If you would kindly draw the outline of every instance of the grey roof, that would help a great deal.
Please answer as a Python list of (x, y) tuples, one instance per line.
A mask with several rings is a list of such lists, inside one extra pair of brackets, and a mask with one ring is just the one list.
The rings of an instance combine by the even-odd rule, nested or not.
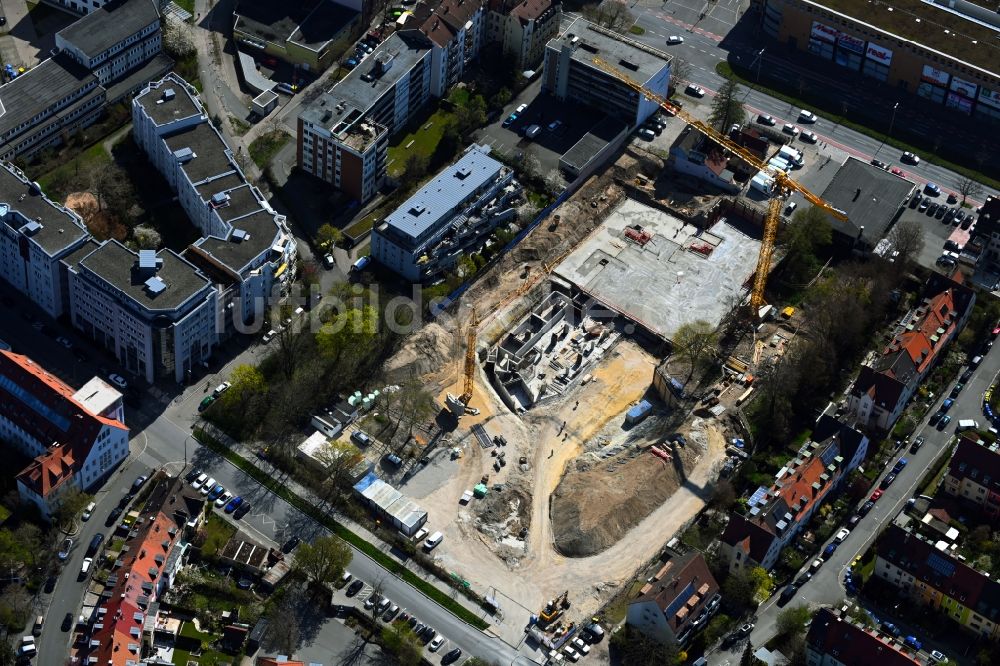
[[(356, 109), (365, 115), (385, 93), (430, 52), (429, 43), (419, 31), (401, 31), (394, 33), (377, 47), (373, 53), (332, 88), (303, 109), (300, 115), (302, 119), (328, 128), (340, 120), (333, 109), (340, 103), (344, 103), (347, 109)], [(391, 66), (387, 72), (377, 76), (370, 82), (363, 81), (361, 77), (377, 72), (376, 63), (391, 59)], [(324, 120), (324, 115), (328, 110), (333, 112), (332, 118)]]
[(488, 155), (489, 147), (473, 144), (458, 161), (443, 170), (389, 215), (384, 222), (396, 238), (415, 244), (430, 230), (449, 220), (455, 212), (457, 206), (483, 185), (497, 178), (503, 165)]
[(593, 127), (561, 157), (560, 162), (571, 168), (580, 171), (606, 146), (628, 128), (627, 124), (620, 120), (609, 116), (600, 121)]
[(913, 183), (851, 156), (838, 171), (820, 197), (848, 215), (847, 223), (830, 217), (834, 231), (855, 238), (860, 228), (865, 227), (861, 238), (872, 247), (883, 237), (897, 214), (915, 187)]
[(118, 43), (139, 32), (151, 24), (159, 20), (159, 14), (154, 0), (121, 0), (109, 3), (81, 18), (57, 34), (92, 58)]
[(78, 263), (91, 253), (100, 248), (101, 243), (92, 238), (88, 238), (87, 241), (63, 257), (62, 259), (67, 265), (75, 268)]
[(54, 57), (43, 61), (38, 65), (19, 77), (0, 87), (0, 102), (4, 111), (0, 117), (0, 136), (27, 122), (65, 98), (74, 94), (85, 87), (95, 85), (98, 79), (85, 68), (64, 54), (58, 54)]
[(316, 51), (336, 36), (340, 30), (357, 16), (358, 12), (330, 0), (316, 0), (285, 2), (276, 2), (272, 0), (240, 0), (235, 12), (237, 16), (237, 28), (260, 39), (282, 45), (286, 41), (291, 41)]
[(211, 197), (217, 193), (226, 191), (243, 186), (246, 182), (240, 173), (234, 171), (223, 176), (213, 179), (205, 181), (198, 185), (196, 189), (203, 201), (209, 201)]
[[(215, 206), (219, 215), (224, 222), (230, 223), (251, 213), (262, 209), (261, 203), (249, 185), (227, 190), (218, 190), (210, 195), (206, 201)], [(225, 193), (225, 202), (216, 204), (212, 200), (213, 196)]]
[[(231, 221), (233, 230), (227, 239), (210, 236), (204, 237), (193, 245), (238, 273), (253, 260), (272, 247), (280, 232), (273, 213), (262, 209), (249, 215)], [(244, 231), (249, 237), (243, 236)]]
[(113, 104), (126, 96), (142, 89), (149, 81), (160, 78), (174, 67), (175, 61), (169, 56), (162, 52), (157, 54), (150, 60), (128, 74), (123, 78), (107, 86), (107, 104)]
[(154, 273), (167, 287), (161, 292), (155, 295), (146, 283), (151, 275), (138, 272), (138, 256), (117, 241), (111, 239), (82, 260), (79, 265), (123, 292), (144, 309), (152, 311), (174, 310), (210, 285), (210, 281), (192, 265), (170, 250), (160, 250), (156, 257), (163, 259), (162, 266)]
[[(200, 104), (191, 95), (183, 81), (173, 75), (169, 75), (163, 80), (153, 83), (134, 98), (135, 102), (139, 104), (158, 126), (197, 115), (201, 115), (203, 111)], [(172, 96), (168, 94), (172, 90)]]
[(89, 235), (82, 223), (74, 214), (50, 201), (24, 178), (18, 176), (5, 165), (0, 170), (0, 204), (8, 209), (4, 213), (0, 208), (0, 217), (6, 225), (16, 232), (30, 222), (37, 222), (37, 228), (26, 234), (50, 255), (55, 256), (78, 243)]
[(596, 69), (596, 65), (591, 61), (596, 55), (640, 83), (645, 83), (663, 69), (672, 59), (670, 55), (607, 29), (597, 26), (580, 17), (559, 37), (550, 40), (546, 48), (558, 49), (570, 45), (575, 37), (580, 38), (572, 55), (573, 61)]
[(181, 167), (193, 184), (197, 184), (208, 178), (225, 174), (237, 170), (227, 154), (228, 146), (215, 128), (209, 122), (202, 122), (170, 136), (164, 139), (168, 147), (174, 154), (187, 148), (195, 155)]

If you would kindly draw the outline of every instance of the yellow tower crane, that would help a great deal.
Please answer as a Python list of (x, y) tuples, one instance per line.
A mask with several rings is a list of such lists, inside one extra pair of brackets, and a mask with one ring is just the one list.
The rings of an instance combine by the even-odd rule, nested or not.
[(769, 166), (744, 148), (706, 123), (691, 116), (665, 98), (632, 79), (625, 73), (599, 57), (595, 57), (591, 60), (597, 67), (647, 98), (658, 103), (665, 111), (680, 118), (697, 131), (733, 153), (753, 167), (770, 175), (774, 181), (774, 189), (768, 207), (750, 300), (751, 316), (756, 317), (764, 302), (764, 293), (780, 220), (783, 197), (792, 191), (798, 192), (810, 203), (826, 211), (836, 218), (844, 221), (848, 219), (844, 212), (834, 207), (792, 179), (784, 172)]

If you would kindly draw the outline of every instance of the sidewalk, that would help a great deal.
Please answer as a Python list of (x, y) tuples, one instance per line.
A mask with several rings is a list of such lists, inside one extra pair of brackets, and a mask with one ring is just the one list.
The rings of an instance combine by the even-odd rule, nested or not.
[[(373, 534), (366, 528), (340, 513), (327, 508), (312, 491), (292, 479), (288, 479), (282, 482), (290, 491), (318, 508), (323, 507), (326, 512), (339, 523), (401, 564), (411, 572), (428, 582), (478, 616), (484, 615), (483, 609), (459, 592), (419, 566), (409, 566), (408, 561), (401, 559), (395, 555), (389, 545)], [(243, 444), (235, 441), (212, 425), (202, 422), (200, 426), (243, 458), (266, 472), (274, 474), (279, 471), (268, 462), (259, 460), (253, 451)], [(488, 629), (484, 632), (491, 635), (498, 635)]]

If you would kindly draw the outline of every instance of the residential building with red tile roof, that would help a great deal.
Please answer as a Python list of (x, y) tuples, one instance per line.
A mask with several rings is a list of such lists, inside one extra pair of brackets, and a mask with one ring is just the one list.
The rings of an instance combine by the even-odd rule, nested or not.
[(944, 478), (943, 489), (948, 495), (977, 505), (988, 515), (995, 518), (1000, 514), (1000, 447), (995, 443), (989, 444), (983, 441), (974, 433), (966, 433), (961, 437)]
[(538, 66), (542, 60), (546, 43), (558, 33), (561, 14), (561, 3), (557, 0), (492, 0), (489, 4), (487, 23), (488, 41), (498, 43), (505, 57), (512, 58), (517, 67), (524, 70)]
[(806, 663), (810, 666), (926, 666), (927, 662), (914, 651), (889, 635), (854, 622), (844, 611), (821, 608), (813, 618), (806, 639)]
[[(138, 666), (141, 660), (143, 633), (150, 608), (171, 586), (182, 567), (189, 544), (186, 540), (202, 517), (204, 499), (197, 495), (189, 497), (184, 494), (188, 488), (182, 479), (164, 478), (153, 481), (154, 486), (141, 511), (139, 519), (130, 526), (118, 526), (129, 531), (124, 545), (114, 562), (99, 603), (89, 621), (89, 640), (77, 644), (76, 656), (80, 663), (95, 663), (104, 666)], [(103, 560), (95, 557), (95, 567)]]
[(950, 554), (947, 542), (928, 539), (917, 532), (906, 529), (894, 523), (883, 532), (876, 546), (875, 575), (897, 589), (901, 595), (935, 610), (969, 631), (989, 639), (1000, 639), (1000, 583)]
[(950, 277), (935, 273), (926, 283), (920, 303), (902, 318), (889, 343), (877, 358), (862, 367), (858, 377), (848, 392), (848, 412), (854, 415), (861, 427), (885, 432), (891, 430), (919, 385), (942, 356), (942, 352), (963, 329), (975, 303), (975, 292), (963, 284), (962, 273), (957, 270)]
[(96, 377), (76, 391), (26, 356), (0, 349), (0, 437), (33, 461), (16, 477), (21, 500), (36, 505), (44, 516), (50, 516), (64, 491), (75, 487), (87, 492), (97, 488), (128, 454), (128, 429), (122, 421), (124, 417), (121, 394)]
[(733, 180), (735, 175), (729, 166), (729, 161), (718, 144), (704, 136), (690, 126), (686, 126), (670, 149), (670, 157), (669, 162), (675, 171), (710, 183), (726, 191), (736, 193), (741, 186)]
[(638, 598), (629, 604), (626, 619), (627, 623), (649, 637), (662, 643), (674, 641), (684, 644), (693, 630), (706, 624), (709, 617), (718, 607), (719, 586), (709, 570), (702, 553), (695, 551), (686, 555), (671, 558), (641, 590)]
[(732, 514), (721, 538), (721, 553), (728, 560), (730, 572), (757, 565), (769, 570), (775, 565), (782, 549), (790, 543), (828, 495), (848, 473), (857, 467), (867, 454), (868, 437), (830, 416), (824, 415), (817, 422), (810, 441), (805, 442), (795, 457), (779, 470), (771, 487), (758, 489), (749, 500), (747, 515)]
[(256, 662), (257, 666), (305, 666), (305, 662), (295, 660), (291, 660), (282, 655), (272, 657), (259, 657)]
[(431, 58), (431, 94), (440, 97), (465, 74), (466, 66), (478, 57), (486, 38), (486, 10), (484, 0), (441, 0), (436, 6), (432, 4), (430, 14), (418, 28), (432, 43)]

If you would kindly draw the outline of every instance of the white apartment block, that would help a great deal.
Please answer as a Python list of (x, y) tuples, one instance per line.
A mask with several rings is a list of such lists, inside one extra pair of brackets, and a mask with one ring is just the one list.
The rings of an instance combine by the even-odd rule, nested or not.
[(177, 193), (181, 207), (204, 236), (185, 251), (184, 257), (212, 277), (220, 290), (219, 315), (223, 328), (230, 324), (227, 310), (235, 307), (241, 324), (252, 321), (262, 310), (274, 292), (286, 291), (293, 277), (298, 247), (284, 216), (277, 214), (256, 187), (248, 183), (223, 137), (210, 122), (192, 87), (174, 73), (161, 80), (151, 83), (132, 100), (133, 135), (153, 164)]
[(216, 325), (218, 293), (208, 278), (195, 266), (170, 250), (133, 252), (117, 241), (110, 240), (80, 259), (69, 271), (69, 283), (73, 324), (77, 329), (114, 354), (126, 369), (151, 383), (161, 376), (170, 376), (183, 383), (196, 365), (207, 361), (217, 340)]
[(90, 236), (77, 213), (47, 199), (35, 183), (29, 182), (23, 172), (8, 164), (0, 164), (0, 272), (0, 278), (34, 302), (51, 317), (58, 318), (68, 309), (61, 283), (60, 260), (84, 245)]

